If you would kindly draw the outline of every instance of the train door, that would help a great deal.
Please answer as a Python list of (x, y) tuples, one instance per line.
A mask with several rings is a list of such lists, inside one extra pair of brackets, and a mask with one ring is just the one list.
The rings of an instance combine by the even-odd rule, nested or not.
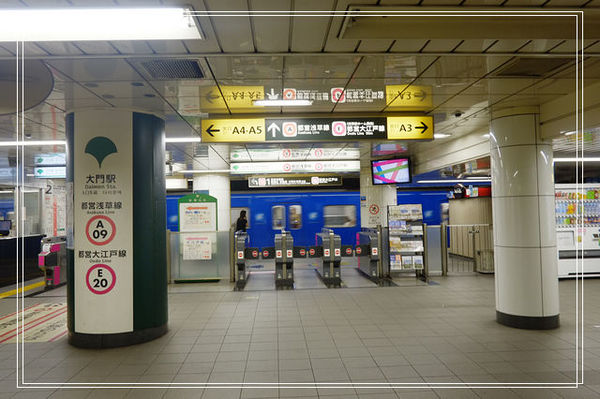
[(301, 239), (300, 235), (303, 227), (303, 215), (302, 204), (287, 203), (285, 204), (279, 204), (272, 206), (271, 212), (272, 228), (274, 230), (281, 230), (283, 229), (291, 232), (296, 242)]

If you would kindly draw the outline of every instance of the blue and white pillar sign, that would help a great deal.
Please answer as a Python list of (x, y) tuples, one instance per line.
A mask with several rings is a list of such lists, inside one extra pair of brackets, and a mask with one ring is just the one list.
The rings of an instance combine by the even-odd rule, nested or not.
[[(73, 192), (74, 230), (74, 291), (77, 301), (74, 317), (75, 332), (95, 334), (133, 332), (133, 233), (132, 118), (132, 112), (98, 111), (79, 111), (75, 119)], [(102, 126), (97, 123), (99, 119), (103, 121)]]

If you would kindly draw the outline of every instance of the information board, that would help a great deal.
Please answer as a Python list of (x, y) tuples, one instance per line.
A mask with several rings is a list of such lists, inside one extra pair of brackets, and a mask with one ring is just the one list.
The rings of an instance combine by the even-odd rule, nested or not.
[(74, 287), (77, 303), (75, 307), (75, 333), (117, 333), (133, 331), (133, 231), (132, 124), (132, 112), (96, 111), (79, 111), (74, 117), (74, 178), (73, 187), (74, 237), (75, 277)]

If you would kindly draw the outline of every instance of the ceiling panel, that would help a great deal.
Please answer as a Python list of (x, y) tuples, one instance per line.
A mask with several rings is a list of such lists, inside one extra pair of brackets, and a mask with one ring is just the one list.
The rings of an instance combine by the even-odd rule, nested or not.
[(164, 40), (160, 41), (147, 41), (148, 46), (152, 49), (154, 53), (161, 54), (184, 54), (188, 53), (188, 52), (184, 45), (182, 41), (178, 40), (172, 40), (166, 41)]
[(418, 52), (427, 44), (428, 40), (424, 39), (415, 40), (409, 39), (395, 39), (393, 45), (389, 51), (393, 53), (396, 52), (400, 52), (413, 53)]
[(334, 55), (326, 56), (314, 56), (294, 57), (296, 56), (285, 57), (284, 74), (286, 78), (300, 79), (304, 78), (308, 79), (315, 78), (349, 78), (356, 67), (356, 64), (360, 61), (361, 56), (346, 55), (342, 56)]
[(277, 56), (230, 56), (226, 57), (207, 57), (207, 60), (214, 74), (217, 79), (272, 79), (282, 76), (283, 64), (283, 57)]
[(566, 6), (571, 7), (579, 7), (583, 5), (589, 1), (590, 0), (551, 0), (544, 6), (548, 7), (562, 7)]
[(92, 55), (101, 54), (118, 54), (118, 52), (109, 42), (99, 41), (82, 41), (80, 42), (73, 42), (77, 47), (86, 54), (94, 54)]
[(420, 77), (435, 78), (478, 78), (486, 74), (488, 70), (488, 61), (489, 57), (463, 56), (457, 57), (443, 56), (438, 59), (432, 66), (425, 70), (435, 58), (432, 55), (426, 58), (418, 57), (417, 61), (419, 65), (419, 70), (423, 72)]
[(455, 50), (456, 53), (467, 52), (483, 52), (493, 44), (496, 40), (484, 39), (467, 39), (462, 42)]
[[(358, 47), (359, 41), (354, 39), (338, 39), (338, 35), (341, 29), (344, 18), (343, 14), (338, 14), (331, 18), (331, 24), (327, 36), (325, 48), (325, 52), (353, 52)], [(351, 0), (338, 0), (336, 7), (336, 11), (346, 11), (351, 4), (355, 4), (355, 1)], [(377, 0), (363, 0), (360, 4), (369, 5), (373, 5), (377, 3)]]
[[(213, 27), (223, 51), (232, 53), (241, 52), (254, 52), (255, 48), (252, 31), (250, 23), (250, 18), (246, 15), (234, 16), (230, 15), (224, 16), (219, 16), (211, 15), (210, 17)], [(225, 2), (217, 0), (205, 0), (207, 10), (212, 11), (234, 11), (247, 10), (247, 1), (243, 0), (232, 0)]]
[[(325, 42), (325, 38), (328, 32), (328, 29), (332, 16), (293, 16), (292, 23), (291, 52), (318, 52), (322, 50)], [(293, 2), (295, 11), (329, 11), (333, 10), (334, 4), (334, 0), (305, 0)]]
[(519, 50), (519, 53), (542, 53), (546, 52), (555, 47), (561, 44), (565, 40), (558, 40), (554, 39), (550, 40), (543, 40), (537, 39), (533, 40)]
[(70, 78), (77, 81), (84, 82), (119, 81), (136, 81), (141, 80), (141, 76), (123, 59), (103, 59), (92, 59), (52, 60), (47, 63)]
[[(217, 53), (222, 51), (218, 43), (210, 18), (205, 14), (199, 13), (195, 16), (202, 32), (202, 40), (185, 40), (184, 43), (191, 53), (206, 53), (213, 52)], [(188, 2), (192, 5), (194, 10), (199, 12), (206, 11), (203, 1), (199, 0)], [(162, 0), (163, 4), (166, 6), (174, 6), (182, 4), (179, 0)]]
[(154, 52), (145, 41), (111, 41), (112, 45), (122, 54), (151, 54)]
[(393, 40), (384, 40), (364, 39), (366, 40), (361, 40), (360, 44), (358, 48), (358, 52), (374, 52), (381, 53), (385, 52), (390, 49), (394, 42)]
[[(49, 53), (35, 43), (31, 42), (25, 42), (24, 45), (24, 53), (27, 55), (46, 55)], [(11, 51), (15, 52), (15, 48), (14, 46), (10, 46), (5, 44), (5, 46), (11, 50)], [(19, 52), (21, 51), (19, 48)]]
[[(287, 52), (289, 48), (290, 22), (292, 17), (287, 15), (283, 16), (270, 15), (264, 16), (259, 15), (252, 17), (252, 24), (254, 35), (254, 41), (257, 52)], [(291, 0), (250, 0), (249, 3), (250, 10), (255, 11), (260, 11), (279, 10), (284, 11), (291, 10)]]
[(499, 40), (487, 50), (487, 53), (505, 52), (506, 53), (517, 52), (521, 48), (528, 44), (529, 40), (525, 39), (503, 39)]
[(460, 44), (462, 40), (454, 39), (433, 39), (435, 40), (430, 40), (427, 44), (422, 50), (423, 53), (434, 52), (450, 52)]
[(461, 5), (466, 6), (498, 6), (502, 4), (505, 0), (467, 0)]
[[(575, 54), (576, 50), (577, 44), (576, 40), (567, 40), (550, 51), (550, 53), (568, 53)], [(592, 45), (599, 41), (586, 39), (583, 42), (583, 46), (586, 51)], [(579, 46), (581, 46), (581, 41), (579, 41)]]

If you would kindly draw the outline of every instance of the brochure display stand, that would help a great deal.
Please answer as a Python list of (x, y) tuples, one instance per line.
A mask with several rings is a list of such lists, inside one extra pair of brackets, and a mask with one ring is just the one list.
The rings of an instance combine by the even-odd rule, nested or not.
[(390, 273), (395, 273), (414, 272), (417, 278), (427, 282), (427, 263), (425, 243), (426, 243), (426, 226), (423, 222), (422, 208), (421, 204), (404, 204), (388, 206), (389, 251), (389, 266)]
[(558, 278), (575, 277), (579, 273), (588, 276), (600, 276), (600, 184), (584, 184), (579, 186), (573, 185), (555, 185), (555, 218), (557, 233), (558, 265)]

